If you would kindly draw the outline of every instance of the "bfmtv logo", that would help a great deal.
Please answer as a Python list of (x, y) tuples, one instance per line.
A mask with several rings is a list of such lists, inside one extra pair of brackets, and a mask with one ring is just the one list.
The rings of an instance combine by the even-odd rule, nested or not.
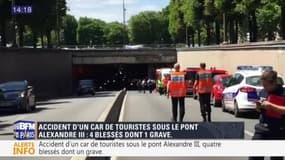
[(14, 124), (14, 134), (16, 139), (19, 140), (30, 140), (35, 139), (35, 122), (33, 121), (29, 121), (19, 120), (21, 121), (16, 121)]

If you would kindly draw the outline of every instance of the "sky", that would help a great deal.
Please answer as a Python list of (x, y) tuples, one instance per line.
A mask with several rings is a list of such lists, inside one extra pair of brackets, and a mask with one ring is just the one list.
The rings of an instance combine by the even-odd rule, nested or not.
[[(112, 22), (114, 21), (123, 22), (123, 0), (67, 0), (67, 5), (69, 9), (68, 14), (70, 14), (74, 16), (78, 19), (80, 18), (78, 17), (86, 17), (95, 18), (103, 20), (107, 22)], [(161, 10), (169, 4), (170, 0), (125, 0), (126, 8), (126, 20), (127, 20), (132, 16), (137, 14), (142, 11), (159, 11)]]

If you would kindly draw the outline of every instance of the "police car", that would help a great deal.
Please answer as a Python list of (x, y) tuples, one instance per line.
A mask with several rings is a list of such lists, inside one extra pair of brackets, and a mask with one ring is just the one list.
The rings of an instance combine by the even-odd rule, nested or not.
[[(260, 81), (261, 76), (263, 71), (266, 70), (270, 70), (274, 69), (270, 66), (238, 66), (237, 69), (238, 70), (233, 76), (226, 86), (225, 90), (223, 91), (222, 100), (222, 109), (224, 112), (227, 111), (232, 111), (236, 117), (240, 116), (242, 112), (251, 111), (255, 111), (256, 106), (255, 102), (259, 100), (259, 93), (263, 88)], [(278, 79), (278, 83), (282, 84), (283, 86), (283, 80), (279, 75)]]

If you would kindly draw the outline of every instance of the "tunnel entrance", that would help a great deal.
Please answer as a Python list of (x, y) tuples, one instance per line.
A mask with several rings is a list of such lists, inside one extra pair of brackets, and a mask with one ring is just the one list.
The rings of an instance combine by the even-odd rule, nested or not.
[(129, 90), (133, 90), (137, 89), (136, 82), (140, 79), (148, 78), (155, 79), (155, 69), (163, 67), (169, 67), (173, 65), (171, 64), (117, 64), (106, 64), (102, 65), (73, 65), (73, 85), (76, 90), (79, 80), (88, 79), (92, 79), (95, 83), (95, 87), (97, 91), (107, 91), (120, 90), (126, 88)]

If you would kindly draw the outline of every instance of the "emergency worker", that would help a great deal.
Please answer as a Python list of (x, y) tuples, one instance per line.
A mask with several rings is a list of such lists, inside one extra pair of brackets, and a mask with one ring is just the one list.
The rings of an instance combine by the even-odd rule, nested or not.
[(197, 73), (196, 78), (194, 85), (194, 87), (196, 90), (196, 94), (198, 94), (198, 98), (199, 98), (201, 114), (204, 122), (209, 121), (207, 122), (211, 122), (211, 95), (213, 84), (213, 80), (211, 72), (206, 70), (206, 65), (205, 63), (201, 63), (200, 65), (200, 69)]
[(179, 105), (179, 122), (182, 122), (185, 114), (185, 103), (186, 91), (185, 72), (181, 72), (180, 69), (180, 64), (176, 63), (174, 66), (175, 71), (171, 73), (170, 79), (167, 86), (167, 95), (168, 99), (170, 95), (171, 98), (172, 104), (172, 119), (170, 119), (174, 122), (177, 122), (178, 110), (178, 103)]

